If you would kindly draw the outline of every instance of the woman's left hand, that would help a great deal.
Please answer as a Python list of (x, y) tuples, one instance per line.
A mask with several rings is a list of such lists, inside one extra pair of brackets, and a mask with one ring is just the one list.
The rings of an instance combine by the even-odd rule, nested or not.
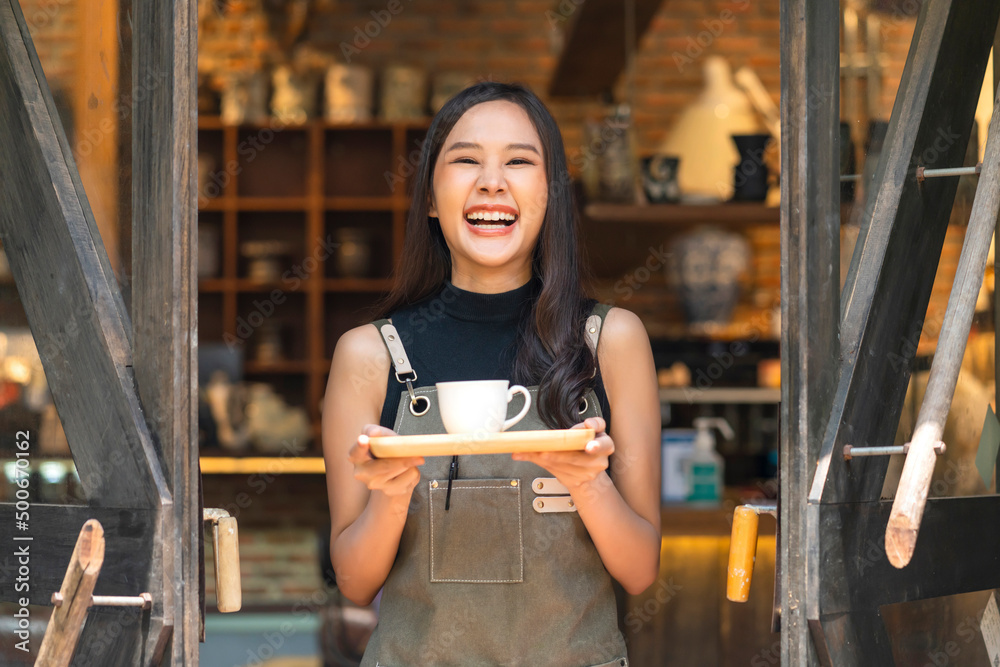
[(513, 460), (533, 462), (553, 474), (559, 482), (572, 492), (592, 482), (602, 474), (609, 467), (609, 456), (616, 450), (613, 441), (605, 432), (606, 424), (601, 417), (591, 417), (571, 428), (592, 428), (595, 432), (595, 438), (588, 443), (583, 451), (561, 451), (518, 453), (512, 454)]

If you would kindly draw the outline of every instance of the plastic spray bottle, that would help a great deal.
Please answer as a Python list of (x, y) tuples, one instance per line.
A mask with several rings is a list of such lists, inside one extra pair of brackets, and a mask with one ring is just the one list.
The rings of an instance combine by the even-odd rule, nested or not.
[(723, 487), (724, 458), (715, 451), (715, 438), (712, 428), (716, 426), (729, 440), (736, 436), (726, 419), (715, 417), (706, 417), (694, 419), (694, 425), (697, 430), (692, 453), (687, 460), (685, 468), (687, 485), (687, 503), (709, 507), (717, 506), (721, 503)]

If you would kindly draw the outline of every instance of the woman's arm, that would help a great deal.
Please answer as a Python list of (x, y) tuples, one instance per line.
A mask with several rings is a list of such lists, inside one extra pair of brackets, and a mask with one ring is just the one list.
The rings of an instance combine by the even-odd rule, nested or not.
[[(631, 312), (615, 308), (607, 316), (599, 343), (598, 358), (614, 421), (613, 439), (604, 432), (604, 419), (590, 418), (583, 425), (596, 429), (598, 436), (585, 452), (555, 452), (515, 455), (519, 460), (530, 460), (552, 472), (570, 491), (575, 505), (608, 571), (630, 594), (637, 594), (649, 587), (658, 576), (661, 538), (660, 529), (660, 409), (655, 368), (647, 335), (641, 321)], [(612, 469), (606, 472), (610, 453), (614, 453)]]
[(323, 408), (322, 435), (331, 518), (331, 559), (336, 575), (338, 587), (347, 598), (358, 604), (368, 604), (381, 588), (395, 559), (412, 492), (420, 477), (416, 466), (423, 463), (423, 458), (374, 460), (368, 451), (367, 437), (393, 433), (379, 426), (390, 362), (388, 354), (375, 327), (367, 325), (345, 333), (338, 342), (333, 358)]

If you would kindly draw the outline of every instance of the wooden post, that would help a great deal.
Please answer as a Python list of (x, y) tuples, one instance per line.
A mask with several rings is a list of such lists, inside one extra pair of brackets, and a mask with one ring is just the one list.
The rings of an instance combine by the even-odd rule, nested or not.
[(782, 67), (781, 108), (782, 133), (781, 142), (781, 371), (780, 504), (778, 550), (778, 600), (781, 610), (781, 664), (808, 666), (819, 664), (812, 644), (808, 621), (817, 610), (808, 597), (819, 581), (819, 531), (817, 518), (806, 502), (835, 388), (832, 372), (839, 354), (839, 233), (840, 229), (839, 180), (839, 3), (789, 0), (781, 3), (781, 55)]
[(64, 603), (54, 608), (35, 663), (36, 667), (63, 667), (69, 665), (74, 653), (88, 609), (91, 604), (93, 591), (104, 560), (105, 544), (103, 527), (96, 519), (90, 519), (85, 523), (80, 532), (59, 592)]

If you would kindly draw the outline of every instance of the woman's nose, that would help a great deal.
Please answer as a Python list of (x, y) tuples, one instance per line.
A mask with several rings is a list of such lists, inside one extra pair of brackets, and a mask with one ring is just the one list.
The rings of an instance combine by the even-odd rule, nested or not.
[(481, 173), (478, 185), (479, 191), (485, 194), (493, 194), (505, 192), (506, 185), (501, 168), (487, 166)]

